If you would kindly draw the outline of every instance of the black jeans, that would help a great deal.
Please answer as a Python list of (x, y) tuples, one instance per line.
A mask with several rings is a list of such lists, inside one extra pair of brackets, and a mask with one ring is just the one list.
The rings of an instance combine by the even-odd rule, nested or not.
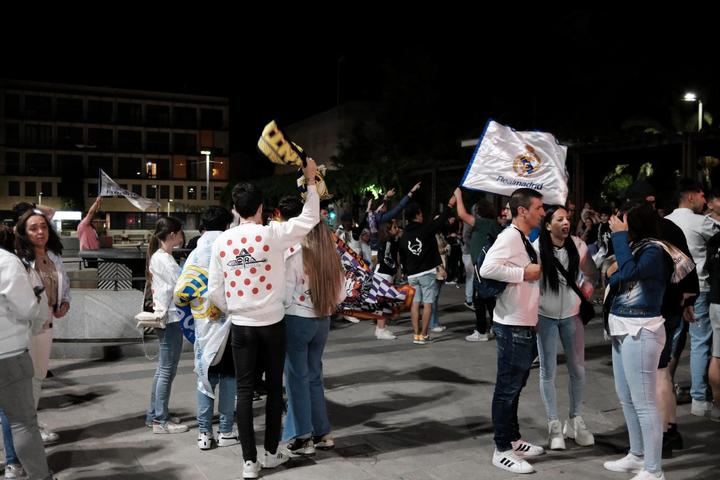
[(232, 338), (231, 342), (237, 382), (237, 397), (236, 414), (241, 446), (244, 460), (258, 461), (253, 424), (253, 396), (256, 378), (256, 363), (259, 356), (264, 363), (267, 389), (266, 416), (266, 427), (264, 443), (265, 450), (270, 453), (275, 453), (279, 444), (281, 432), (283, 400), (282, 395), (282, 380), (286, 350), (286, 329), (284, 320), (269, 326), (253, 327), (232, 325)]
[[(475, 311), (476, 321), (476, 325), (475, 329), (481, 334), (486, 334), (489, 326), (492, 326), (493, 311), (495, 307), (496, 299), (494, 298), (487, 299), (481, 298), (477, 294), (475, 287), (473, 290), (473, 304)], [(488, 316), (486, 319), (486, 312)]]
[(537, 346), (535, 330), (531, 327), (515, 327), (496, 323), (493, 328), (496, 336), (497, 354), (497, 378), (492, 403), (492, 419), (494, 427), (494, 440), (498, 451), (506, 451), (512, 449), (511, 442), (521, 439), (517, 414), (520, 394), (527, 381), (532, 363), (537, 353)]

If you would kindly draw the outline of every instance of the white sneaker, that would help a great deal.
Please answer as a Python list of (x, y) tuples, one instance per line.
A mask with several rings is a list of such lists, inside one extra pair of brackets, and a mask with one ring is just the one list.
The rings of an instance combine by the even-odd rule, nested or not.
[(200, 432), (198, 436), (197, 442), (199, 449), (204, 450), (209, 450), (212, 446), (213, 438), (211, 432)]
[(537, 456), (543, 455), (545, 452), (544, 448), (530, 443), (521, 439), (511, 443), (513, 448), (513, 452), (520, 456), (528, 457)]
[(45, 426), (41, 426), (40, 428), (40, 432), (43, 443), (46, 444), (55, 442), (59, 440), (59, 436), (57, 433), (47, 430)]
[(4, 480), (27, 480), (28, 478), (27, 474), (22, 466), (18, 464), (11, 464), (6, 465), (5, 469)]
[(445, 326), (438, 326), (431, 329), (431, 331), (435, 333), (439, 333), (444, 331), (448, 328)]
[(631, 480), (665, 480), (664, 472), (652, 473), (648, 472), (644, 470), (642, 470), (634, 476)]
[(170, 434), (183, 433), (188, 431), (189, 429), (186, 425), (182, 424), (177, 424), (169, 422), (163, 423), (165, 424), (155, 423), (153, 425), (153, 434)]
[(248, 460), (243, 463), (243, 479), (254, 479), (259, 477), (259, 472), (261, 468), (260, 461), (253, 462)]
[(564, 437), (562, 431), (562, 426), (560, 420), (553, 420), (548, 423), (548, 445), (551, 450), (562, 450), (566, 449)]
[(524, 474), (534, 473), (534, 469), (528, 462), (518, 456), (511, 450), (503, 452), (498, 452), (496, 449), (493, 454), (492, 462), (494, 466), (513, 473)]
[(563, 433), (567, 438), (574, 439), (576, 444), (583, 446), (589, 446), (594, 445), (594, 437), (592, 433), (590, 433), (586, 426), (584, 421), (581, 416), (577, 416), (567, 420), (563, 428)]
[(707, 415), (712, 409), (712, 403), (707, 401), (700, 401), (693, 399), (691, 406), (691, 414), (697, 416), (703, 417)]
[(344, 316), (343, 318), (348, 321), (352, 323), (359, 323), (360, 320), (354, 317), (350, 316)]
[(631, 454), (629, 454), (618, 460), (604, 462), (603, 466), (607, 470), (615, 472), (630, 473), (639, 473), (644, 467), (644, 459)]
[(382, 329), (376, 327), (375, 331), (375, 335), (378, 340), (393, 340), (397, 338), (388, 328), (384, 328)]
[(217, 443), (218, 447), (226, 447), (238, 444), (239, 442), (239, 434), (235, 428), (231, 432), (227, 432), (223, 433), (218, 431), (217, 439)]
[(290, 457), (284, 454), (279, 450), (275, 454), (271, 454), (267, 452), (264, 452), (262, 462), (261, 460), (262, 468), (267, 468), (269, 469), (274, 468), (288, 461)]
[(465, 340), (469, 342), (487, 342), (489, 339), (487, 334), (482, 334), (480, 333), (476, 330), (474, 330), (473, 334), (469, 335), (465, 337)]
[(712, 409), (710, 413), (710, 420), (716, 422), (720, 422), (720, 408), (713, 405)]

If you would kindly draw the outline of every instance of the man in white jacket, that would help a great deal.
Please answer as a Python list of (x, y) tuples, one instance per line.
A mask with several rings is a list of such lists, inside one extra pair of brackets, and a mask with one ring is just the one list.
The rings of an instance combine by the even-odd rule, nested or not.
[(538, 282), (541, 272), (537, 254), (527, 238), (531, 230), (540, 226), (544, 213), (541, 193), (531, 189), (522, 188), (513, 192), (509, 202), (512, 218), (512, 225), (501, 232), (487, 254), (480, 271), (482, 277), (508, 283), (505, 289), (498, 297), (493, 316), (497, 348), (497, 377), (492, 404), (492, 417), (496, 447), (493, 457), (493, 466), (515, 473), (531, 473), (535, 470), (523, 457), (540, 455), (544, 453), (543, 448), (522, 440), (519, 429), (517, 413), (520, 394), (526, 383), (533, 360), (536, 355), (536, 344), (535, 327), (538, 321), (538, 310), (540, 294)]
[[(243, 478), (257, 478), (261, 463), (263, 468), (274, 468), (289, 459), (277, 450), (281, 435), (282, 397), (282, 378), (286, 351), (285, 310), (283, 302), (285, 298), (285, 251), (301, 241), (319, 221), (319, 198), (315, 184), (317, 165), (309, 157), (303, 171), (307, 184), (306, 202), (300, 215), (286, 222), (271, 222), (266, 226), (262, 225), (263, 200), (261, 191), (252, 184), (242, 183), (235, 186), (232, 194), (235, 211), (241, 216), (239, 225), (224, 232), (214, 241), (210, 259), (208, 287), (210, 301), (227, 315), (232, 324), (232, 347), (237, 383), (237, 420), (244, 461)], [(262, 462), (258, 461), (254, 434), (252, 402), (257, 356), (262, 355), (265, 371), (267, 388), (265, 450)]]
[(49, 469), (38, 425), (34, 399), (32, 382), (34, 370), (31, 358), (28, 352), (28, 341), (32, 327), (42, 329), (42, 322), (50, 315), (46, 294), (35, 295), (28, 271), (16, 255), (0, 248), (0, 409), (4, 410), (11, 426), (16, 452), (30, 479), (53, 479)]

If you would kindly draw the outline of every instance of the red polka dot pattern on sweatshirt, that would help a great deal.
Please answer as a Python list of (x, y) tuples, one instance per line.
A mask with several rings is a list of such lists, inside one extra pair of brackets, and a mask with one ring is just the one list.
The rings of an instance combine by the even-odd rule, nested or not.
[(299, 298), (300, 301), (303, 302), (305, 301), (305, 297), (304, 295), (300, 295)]
[(238, 249), (234, 249), (233, 252), (233, 254), (237, 256), (240, 252), (240, 250)]
[(244, 282), (245, 285), (248, 286), (251, 284), (251, 280), (249, 279), (245, 279)]
[(255, 237), (255, 241), (257, 242), (261, 242), (262, 241), (262, 237), (258, 235), (258, 236)]
[(271, 269), (271, 265), (269, 264), (265, 266), (265, 270), (269, 272)]
[(271, 290), (272, 288), (272, 284), (268, 283), (266, 287), (267, 290)]
[(225, 251), (221, 251), (220, 253), (220, 257), (223, 258), (227, 255), (226, 254)]
[(253, 266), (250, 270), (250, 273), (254, 275), (255, 274), (257, 273), (257, 269), (254, 267)]
[(235, 288), (237, 284), (236, 283), (235, 281), (231, 281), (230, 284), (231, 287), (234, 288)]
[(268, 245), (264, 245), (266, 246), (263, 246), (263, 251), (268, 252), (270, 248)]
[(228, 246), (232, 245), (232, 241), (230, 238), (228, 241), (227, 239), (227, 244)]
[(235, 273), (236, 276), (240, 276), (241, 275), (241, 271), (240, 269), (236, 269), (234, 273)]
[(260, 276), (259, 280), (260, 282), (264, 282), (266, 279), (266, 277), (264, 276)]
[(247, 243), (247, 238), (243, 237), (241, 240), (241, 244), (242, 242), (243, 244)]
[(259, 290), (258, 288), (253, 288), (252, 291), (253, 294), (256, 295), (258, 294)]
[(238, 290), (237, 293), (238, 296), (240, 297), (244, 296), (244, 292), (242, 290)]
[(226, 292), (226, 296), (229, 298), (231, 295), (231, 293), (230, 292)]
[(253, 248), (252, 246), (248, 248), (248, 252), (252, 254), (254, 251), (254, 246)]

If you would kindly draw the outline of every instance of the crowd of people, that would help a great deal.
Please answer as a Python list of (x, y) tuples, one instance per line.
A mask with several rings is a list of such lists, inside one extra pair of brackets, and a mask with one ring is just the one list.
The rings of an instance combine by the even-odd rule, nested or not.
[[(197, 400), (197, 445), (201, 450), (240, 444), (243, 457), (242, 478), (258, 478), (261, 469), (273, 469), (295, 455), (308, 455), (335, 445), (325, 403), (322, 359), (332, 319), (346, 296), (346, 273), (336, 247), (339, 239), (349, 246), (374, 273), (391, 285), (408, 283), (415, 290), (410, 311), (413, 345), (432, 344), (431, 334), (444, 331), (437, 304), (443, 285), (464, 285), (465, 306), (474, 311), (475, 324), (467, 342), (496, 342), (497, 374), (491, 409), (495, 447), (491, 464), (520, 475), (535, 471), (527, 459), (547, 452), (522, 438), (518, 417), (520, 396), (535, 360), (539, 362), (540, 394), (547, 420), (547, 449), (565, 450), (567, 438), (584, 447), (595, 445), (594, 435), (582, 416), (586, 380), (584, 307), (596, 297), (611, 346), (616, 392), (625, 417), (630, 443), (628, 455), (604, 463), (607, 470), (634, 474), (633, 480), (664, 478), (661, 459), (684, 447), (676, 422), (675, 368), (690, 334), (691, 414), (720, 420), (720, 377), (720, 201), (715, 195), (706, 203), (702, 184), (686, 179), (679, 181), (678, 208), (663, 218), (656, 212), (653, 187), (641, 181), (628, 188), (624, 204), (594, 211), (588, 203), (576, 220), (574, 204), (544, 206), (541, 192), (524, 188), (516, 190), (498, 211), (485, 199), (466, 209), (461, 189), (456, 189), (438, 212), (427, 215), (413, 197), (421, 186), (419, 182), (391, 208), (392, 188), (381, 199), (371, 199), (360, 219), (346, 213), (335, 232), (326, 224), (315, 184), (317, 165), (310, 158), (302, 170), (307, 188), (304, 203), (298, 195), (281, 199), (268, 222), (264, 194), (252, 183), (238, 183), (232, 190), (233, 212), (215, 205), (202, 212), (202, 235), (193, 239), (193, 250), (181, 266), (172, 253), (186, 242), (181, 221), (172, 217), (160, 217), (148, 244), (146, 277), (147, 307), (163, 324), (155, 330), (160, 347), (145, 422), (154, 434), (182, 434), (190, 428), (169, 412), (170, 397), (184, 342), (183, 321), (193, 319)], [(16, 227), (0, 227), (0, 409), (6, 461), (5, 478), (52, 479), (42, 445), (58, 438), (37, 421), (37, 406), (49, 364), (53, 322), (63, 318), (70, 308), (69, 281), (62, 262), (62, 244), (46, 212), (29, 205), (19, 208)], [(558, 343), (563, 347), (569, 379), (569, 412), (563, 417), (557, 403)], [(253, 402), (262, 383), (266, 395), (264, 447), (259, 455), (253, 424)], [(97, 248), (97, 237), (90, 226), (98, 201), (78, 229), (84, 248)], [(378, 340), (397, 340), (384, 318), (378, 318), (373, 333)], [(220, 429), (214, 433), (212, 420), (217, 399)], [(493, 281), (498, 290), (490, 296), (481, 284)]]

